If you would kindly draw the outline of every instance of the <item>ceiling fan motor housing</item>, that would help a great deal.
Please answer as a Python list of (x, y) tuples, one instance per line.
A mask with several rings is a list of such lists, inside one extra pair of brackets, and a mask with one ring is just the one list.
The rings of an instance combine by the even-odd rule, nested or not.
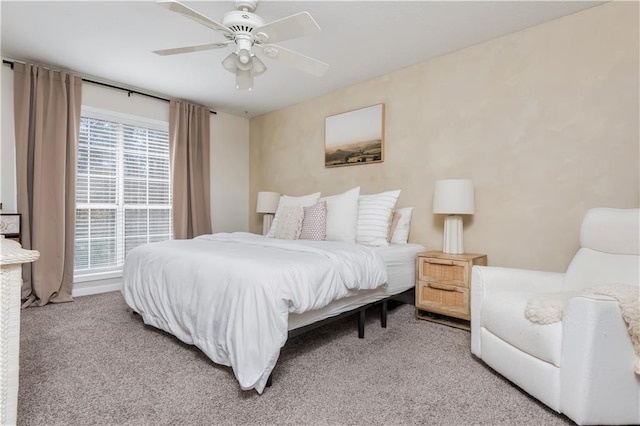
[(253, 13), (245, 11), (232, 11), (227, 13), (226, 13), (223, 19), (223, 24), (234, 32), (234, 34), (251, 34), (254, 29), (261, 27), (264, 23), (263, 19)]
[(236, 68), (243, 70), (249, 70), (252, 66), (252, 62), (251, 58), (255, 56), (252, 52), (251, 49), (255, 41), (254, 35), (252, 33), (254, 29), (262, 26), (264, 22), (260, 17), (250, 12), (244, 11), (233, 11), (226, 14), (223, 19), (223, 24), (234, 32), (227, 37), (235, 42), (237, 47), (235, 51), (236, 59)]

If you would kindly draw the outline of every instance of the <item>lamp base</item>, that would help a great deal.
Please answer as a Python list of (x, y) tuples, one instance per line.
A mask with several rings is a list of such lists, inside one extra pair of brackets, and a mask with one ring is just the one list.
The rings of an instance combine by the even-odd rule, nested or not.
[(449, 254), (464, 254), (463, 243), (463, 220), (462, 216), (456, 215), (449, 215), (445, 218), (444, 229), (443, 252)]
[(264, 214), (263, 219), (263, 235), (267, 235), (271, 227), (274, 216), (275, 215), (269, 214)]

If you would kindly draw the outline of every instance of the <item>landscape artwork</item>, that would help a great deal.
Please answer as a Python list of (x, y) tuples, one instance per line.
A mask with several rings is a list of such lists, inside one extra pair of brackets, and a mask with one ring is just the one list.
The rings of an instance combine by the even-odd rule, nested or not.
[(327, 117), (325, 121), (325, 167), (331, 167), (379, 163), (383, 162), (384, 158), (384, 103), (367, 107)]

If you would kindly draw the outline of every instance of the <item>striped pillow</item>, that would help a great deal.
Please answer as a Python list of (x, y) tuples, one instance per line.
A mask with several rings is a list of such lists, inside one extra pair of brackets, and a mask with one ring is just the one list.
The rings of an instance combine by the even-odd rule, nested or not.
[(359, 196), (358, 217), (356, 240), (357, 243), (370, 246), (386, 246), (389, 244), (387, 240), (389, 228), (393, 210), (401, 191), (397, 190), (377, 194), (369, 195), (363, 195)]
[(316, 204), (308, 207), (304, 207), (304, 217), (302, 223), (302, 228), (299, 239), (312, 240), (318, 240), (322, 241), (326, 239), (327, 208), (325, 201), (321, 201)]

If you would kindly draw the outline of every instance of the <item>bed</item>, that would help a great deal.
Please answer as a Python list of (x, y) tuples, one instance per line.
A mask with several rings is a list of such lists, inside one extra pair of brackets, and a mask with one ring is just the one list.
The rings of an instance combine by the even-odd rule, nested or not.
[[(380, 247), (370, 247), (381, 255), (387, 269), (388, 280), (385, 285), (374, 290), (355, 291), (346, 297), (332, 302), (325, 307), (300, 314), (293, 313), (289, 315), (288, 329), (291, 333), (308, 326), (344, 313), (355, 311), (359, 308), (370, 305), (383, 300), (393, 298), (415, 288), (415, 261), (417, 253), (426, 250), (422, 245), (409, 243), (410, 244), (396, 244)], [(410, 299), (413, 303), (413, 293)], [(396, 300), (404, 300), (400, 298)]]
[(130, 252), (125, 263), (122, 291), (125, 301), (147, 324), (171, 333), (183, 342), (197, 346), (214, 362), (232, 367), (234, 374), (243, 390), (253, 389), (262, 393), (276, 364), (281, 349), (290, 334), (321, 321), (388, 298), (414, 287), (415, 255), (423, 246), (412, 244), (375, 248), (334, 241), (281, 240), (248, 233), (221, 233), (202, 236), (189, 240), (176, 240), (140, 246)]

